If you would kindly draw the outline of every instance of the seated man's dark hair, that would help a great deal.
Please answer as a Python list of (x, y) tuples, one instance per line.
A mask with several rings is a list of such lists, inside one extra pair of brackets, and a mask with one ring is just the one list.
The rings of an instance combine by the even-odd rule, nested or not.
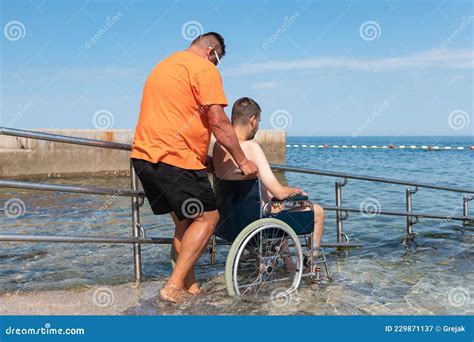
[(231, 121), (233, 125), (246, 125), (249, 121), (250, 118), (254, 115), (259, 120), (261, 113), (261, 109), (257, 102), (250, 98), (246, 97), (242, 97), (235, 102), (233, 106), (232, 111)]

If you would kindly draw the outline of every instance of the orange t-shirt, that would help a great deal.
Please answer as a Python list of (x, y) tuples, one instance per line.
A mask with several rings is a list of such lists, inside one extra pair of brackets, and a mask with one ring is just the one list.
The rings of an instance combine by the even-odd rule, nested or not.
[(227, 102), (223, 89), (221, 77), (215, 65), (206, 59), (187, 51), (181, 51), (173, 54), (159, 63), (149, 75), (144, 88), (139, 117), (132, 146), (131, 158), (142, 159), (154, 163), (163, 162), (183, 169), (198, 170), (205, 168), (204, 163), (206, 159), (209, 146), (211, 133), (208, 122), (206, 106), (215, 104), (226, 106)]

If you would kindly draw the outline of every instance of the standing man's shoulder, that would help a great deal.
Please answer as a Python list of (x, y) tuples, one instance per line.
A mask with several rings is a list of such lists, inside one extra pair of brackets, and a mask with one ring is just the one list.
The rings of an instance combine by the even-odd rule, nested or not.
[(210, 62), (200, 58), (204, 61), (198, 61), (199, 65), (195, 66), (190, 72), (190, 80), (192, 89), (196, 98), (201, 106), (217, 105), (221, 105), (224, 107), (229, 104), (225, 95), (221, 76), (216, 66), (215, 66)]
[(202, 72), (209, 72), (219, 74), (219, 72), (217, 68), (212, 62), (193, 53), (185, 50), (175, 52), (175, 53), (170, 56), (176, 61), (181, 63), (185, 65), (190, 73), (190, 75), (194, 76)]

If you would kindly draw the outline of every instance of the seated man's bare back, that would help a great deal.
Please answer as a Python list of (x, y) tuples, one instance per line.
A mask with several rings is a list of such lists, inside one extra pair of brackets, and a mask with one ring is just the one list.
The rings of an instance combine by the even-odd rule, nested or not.
[[(259, 170), (259, 177), (261, 181), (262, 189), (262, 200), (268, 203), (270, 194), (269, 195), (268, 185), (277, 193), (279, 183), (271, 170), (265, 155), (262, 150), (259, 144), (253, 140), (244, 141), (238, 140), (247, 159), (254, 161), (259, 161), (260, 165), (256, 164)], [(213, 149), (213, 159), (216, 178), (230, 180), (242, 180), (242, 176), (234, 172), (238, 167), (232, 157), (226, 149), (218, 143), (216, 142)], [(280, 197), (284, 199), (287, 192), (283, 192)]]

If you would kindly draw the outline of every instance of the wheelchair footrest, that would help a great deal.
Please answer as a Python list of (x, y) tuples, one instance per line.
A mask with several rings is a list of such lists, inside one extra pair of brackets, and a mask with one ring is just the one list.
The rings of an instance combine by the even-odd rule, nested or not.
[[(329, 280), (332, 280), (332, 276), (327, 260), (326, 256), (322, 248), (318, 248), (318, 255), (317, 260), (313, 260), (315, 259), (313, 255), (313, 250), (310, 250), (305, 257), (305, 267), (309, 267), (309, 271), (304, 274), (305, 277), (311, 277), (316, 281), (320, 281), (322, 274), (324, 268), (325, 277)], [(323, 268), (320, 267), (319, 264), (322, 264)], [(312, 260), (309, 258), (313, 258)]]

